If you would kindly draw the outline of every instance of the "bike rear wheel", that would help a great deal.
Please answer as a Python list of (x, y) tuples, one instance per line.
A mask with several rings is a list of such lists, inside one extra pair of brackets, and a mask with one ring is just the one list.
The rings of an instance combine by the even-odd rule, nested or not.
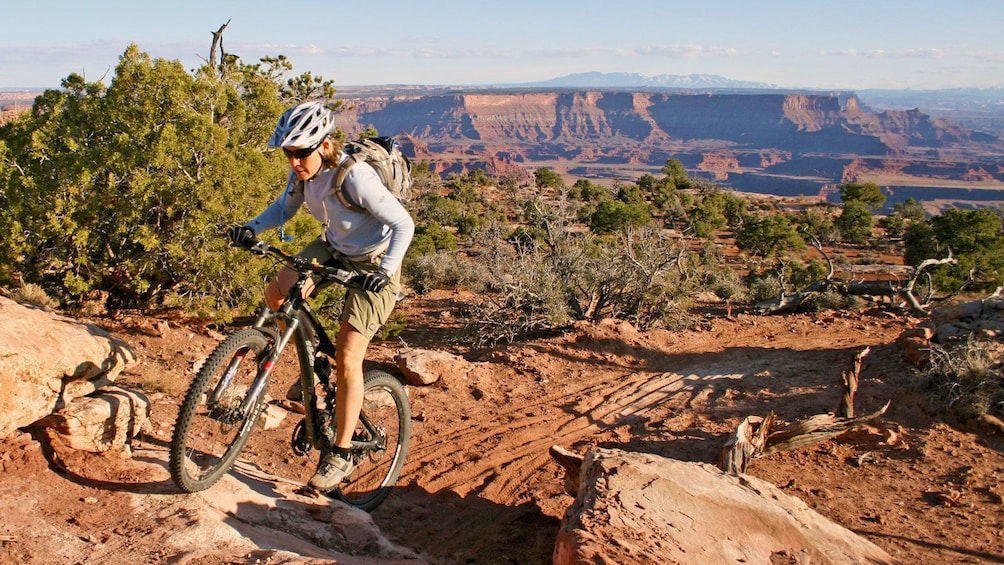
[(411, 431), (410, 405), (403, 385), (394, 377), (384, 371), (370, 370), (364, 376), (364, 397), (360, 420), (353, 435), (353, 442), (367, 442), (368, 447), (353, 449), (354, 472), (331, 494), (348, 504), (367, 511), (373, 510), (388, 496), (399, 476), (407, 454)]
[(245, 399), (252, 391), (252, 384), (256, 378), (269, 347), (270, 339), (258, 329), (243, 329), (229, 336), (216, 347), (196, 376), (179, 409), (170, 447), (169, 467), (172, 478), (183, 491), (191, 493), (201, 491), (213, 485), (230, 469), (247, 441), (264, 406), (262, 400), (264, 389), (254, 398)]

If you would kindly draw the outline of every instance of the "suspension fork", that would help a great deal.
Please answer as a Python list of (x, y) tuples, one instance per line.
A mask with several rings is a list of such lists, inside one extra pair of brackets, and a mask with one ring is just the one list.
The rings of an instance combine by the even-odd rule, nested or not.
[[(228, 389), (239, 366), (243, 361), (248, 351), (246, 349), (236, 352), (230, 361), (222, 377), (216, 385), (207, 404), (213, 406), (218, 403), (224, 391)], [(252, 327), (260, 329), (263, 328), (266, 321), (276, 316), (266, 305), (260, 311)], [(246, 407), (242, 405), (242, 410)]]
[(255, 323), (255, 327), (261, 328), (266, 320), (273, 317), (277, 317), (285, 322), (285, 328), (268, 352), (268, 356), (260, 363), (258, 371), (249, 391), (245, 396), (240, 408), (241, 413), (247, 414), (258, 400), (268, 382), (268, 378), (271, 374), (282, 352), (293, 335), (298, 332), (299, 320), (294, 316), (288, 315), (291, 309), (288, 305), (278, 312), (270, 314), (266, 308), (260, 313), (258, 319)]
[[(247, 354), (247, 349), (237, 352), (230, 361), (222, 377), (214, 389), (209, 404), (212, 405), (218, 402), (221, 396), (223, 391), (229, 387), (237, 369)], [(276, 317), (276, 314), (270, 310), (267, 306), (263, 306), (259, 312), (252, 328), (263, 329), (267, 321)]]

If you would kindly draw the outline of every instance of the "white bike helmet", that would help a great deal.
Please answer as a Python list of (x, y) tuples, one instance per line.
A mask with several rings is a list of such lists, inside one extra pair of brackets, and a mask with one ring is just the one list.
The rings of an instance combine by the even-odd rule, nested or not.
[(312, 147), (321, 143), (331, 130), (333, 123), (331, 112), (322, 103), (315, 101), (302, 103), (287, 110), (279, 119), (275, 130), (268, 142), (268, 147)]

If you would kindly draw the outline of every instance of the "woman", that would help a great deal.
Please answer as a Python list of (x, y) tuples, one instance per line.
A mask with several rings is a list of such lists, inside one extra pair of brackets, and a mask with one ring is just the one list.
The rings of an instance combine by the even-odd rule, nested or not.
[[(351, 209), (339, 202), (333, 184), (340, 162), (348, 157), (329, 135), (333, 129), (332, 113), (322, 104), (313, 100), (290, 108), (280, 118), (267, 145), (282, 148), (291, 165), (289, 180), (281, 196), (257, 217), (244, 225), (231, 227), (228, 235), (236, 245), (250, 245), (261, 231), (278, 227), (304, 205), (324, 226), (321, 236), (304, 247), (298, 255), (324, 264), (335, 261), (360, 274), (363, 290), (349, 289), (346, 295), (336, 341), (336, 436), (333, 451), (322, 455), (317, 471), (307, 484), (321, 491), (333, 490), (353, 469), (349, 449), (363, 399), (363, 363), (370, 340), (391, 315), (400, 287), (400, 274), (402, 262), (414, 232), (413, 220), (403, 206), (385, 187), (372, 167), (364, 163), (353, 165), (346, 175), (343, 187), (350, 201), (359, 205), (363, 210)], [(296, 271), (283, 266), (266, 288), (266, 303), (276, 311), (296, 278)], [(308, 296), (313, 287), (309, 280), (304, 291)]]

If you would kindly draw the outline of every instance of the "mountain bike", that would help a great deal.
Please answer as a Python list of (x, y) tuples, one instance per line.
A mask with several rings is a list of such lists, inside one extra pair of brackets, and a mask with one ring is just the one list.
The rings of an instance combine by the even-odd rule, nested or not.
[[(330, 377), (336, 348), (301, 292), (310, 276), (320, 280), (317, 289), (332, 283), (358, 287), (356, 274), (342, 269), (319, 265), (289, 254), (260, 240), (248, 249), (261, 257), (271, 256), (293, 268), (299, 275), (278, 312), (263, 306), (251, 328), (236, 331), (221, 341), (197, 373), (179, 409), (170, 446), (169, 467), (172, 479), (182, 491), (192, 493), (204, 490), (216, 483), (234, 464), (262, 416), (268, 400), (266, 390), (280, 357), (291, 341), (295, 346), (304, 416), (292, 432), (292, 452), (303, 457), (316, 448), (322, 455), (333, 447), (335, 435), (335, 384)], [(382, 503), (397, 480), (406, 457), (411, 433), (410, 407), (406, 392), (398, 378), (375, 368), (364, 373), (364, 401), (352, 439), (353, 473), (328, 495), (368, 512)]]

